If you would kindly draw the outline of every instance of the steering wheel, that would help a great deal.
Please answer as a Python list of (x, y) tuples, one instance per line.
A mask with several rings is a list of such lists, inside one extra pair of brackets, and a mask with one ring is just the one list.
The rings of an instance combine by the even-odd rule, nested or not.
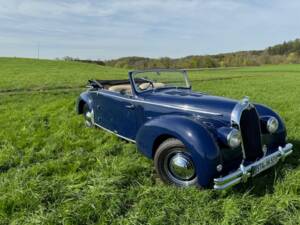
[(148, 83), (148, 86), (147, 86), (143, 88), (141, 86), (142, 84), (139, 85), (140, 90), (144, 91), (145, 90), (149, 89), (151, 85), (154, 90), (154, 82), (148, 79), (144, 78), (139, 78), (142, 80)]

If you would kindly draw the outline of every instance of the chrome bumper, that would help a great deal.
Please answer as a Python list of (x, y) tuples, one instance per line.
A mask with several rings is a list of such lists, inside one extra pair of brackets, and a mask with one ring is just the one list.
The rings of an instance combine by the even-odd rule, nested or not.
[(277, 160), (276, 163), (269, 166), (266, 166), (263, 170), (259, 171), (261, 172), (277, 164), (280, 159), (284, 159), (285, 157), (289, 155), (293, 152), (292, 147), (293, 149), (293, 145), (289, 143), (284, 146), (286, 147), (279, 147), (277, 151), (271, 154), (266, 156), (255, 162), (247, 166), (244, 166), (241, 164), (239, 169), (238, 169), (234, 172), (224, 177), (216, 178), (214, 180), (214, 189), (219, 190), (223, 190), (242, 182), (246, 182), (249, 177), (257, 175), (258, 173), (254, 174), (253, 172), (254, 168), (261, 165), (274, 158)]

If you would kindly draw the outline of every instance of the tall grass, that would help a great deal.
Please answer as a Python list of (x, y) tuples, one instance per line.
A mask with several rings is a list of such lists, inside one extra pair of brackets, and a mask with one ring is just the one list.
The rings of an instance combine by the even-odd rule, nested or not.
[(300, 224), (300, 169), (299, 165), (300, 129), (300, 100), (300, 65), (289, 65), (195, 72), (190, 73), (194, 90), (235, 98), (242, 98), (245, 94), (255, 101), (269, 105), (281, 114), (286, 123), (291, 141), (295, 146), (295, 152), (283, 163), (244, 184), (227, 191), (200, 190), (196, 188), (181, 189), (162, 184), (155, 174), (152, 161), (142, 156), (133, 144), (129, 144), (101, 130), (85, 128), (81, 118), (74, 113), (75, 101), (80, 91), (75, 89), (64, 91), (56, 87), (74, 87), (84, 85), (87, 79), (94, 77), (101, 79), (126, 78), (126, 71), (86, 64), (18, 59), (0, 59), (0, 89), (5, 90), (15, 87), (19, 90), (34, 90), (38, 87), (53, 88), (53, 92), (18, 92), (0, 94), (0, 224), (217, 224)]

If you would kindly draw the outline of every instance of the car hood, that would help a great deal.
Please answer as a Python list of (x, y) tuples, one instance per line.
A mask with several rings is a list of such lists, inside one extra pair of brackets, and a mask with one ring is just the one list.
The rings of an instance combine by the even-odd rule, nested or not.
[(231, 113), (233, 109), (238, 102), (238, 101), (232, 99), (216, 96), (209, 95), (201, 93), (193, 92), (190, 90), (159, 90), (159, 91), (148, 93), (144, 96), (145, 100), (153, 103), (157, 103), (174, 107), (181, 108), (188, 111), (195, 112), (199, 111), (199, 113), (215, 116), (222, 116), (224, 120), (229, 121), (231, 117)]

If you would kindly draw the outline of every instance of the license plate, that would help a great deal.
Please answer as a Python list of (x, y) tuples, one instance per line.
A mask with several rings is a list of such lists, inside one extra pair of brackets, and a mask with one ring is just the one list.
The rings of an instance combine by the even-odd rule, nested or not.
[(275, 165), (279, 160), (278, 156), (274, 156), (266, 159), (261, 163), (254, 167), (253, 166), (253, 171), (252, 176), (254, 176), (271, 167)]

